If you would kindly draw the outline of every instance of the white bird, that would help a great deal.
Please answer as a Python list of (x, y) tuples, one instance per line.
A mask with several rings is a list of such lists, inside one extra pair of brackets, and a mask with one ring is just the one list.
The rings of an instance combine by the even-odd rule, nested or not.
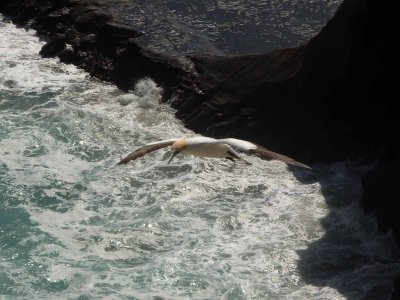
[(206, 137), (192, 137), (194, 138), (171, 139), (150, 143), (136, 150), (120, 161), (117, 165), (125, 164), (132, 160), (136, 159), (154, 151), (170, 146), (174, 151), (168, 162), (169, 164), (175, 156), (180, 153), (185, 153), (200, 157), (221, 158), (225, 158), (233, 161), (236, 159), (241, 160), (248, 164), (252, 164), (239, 156), (233, 149), (250, 154), (254, 154), (264, 159), (270, 160), (274, 159), (282, 161), (288, 164), (309, 169), (310, 167), (289, 157), (277, 153), (269, 150), (263, 147), (244, 140), (231, 138), (217, 139)]

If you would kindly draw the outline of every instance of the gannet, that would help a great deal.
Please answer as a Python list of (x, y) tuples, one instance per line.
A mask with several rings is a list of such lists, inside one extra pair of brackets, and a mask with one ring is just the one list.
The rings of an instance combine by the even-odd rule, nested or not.
[(243, 140), (232, 138), (217, 139), (206, 137), (193, 137), (191, 138), (187, 138), (171, 139), (150, 143), (134, 151), (117, 163), (117, 165), (122, 165), (134, 160), (154, 151), (170, 146), (174, 152), (168, 162), (168, 165), (176, 155), (180, 153), (185, 153), (200, 157), (221, 158), (225, 158), (233, 161), (237, 159), (251, 165), (252, 164), (239, 156), (233, 149), (249, 154), (254, 154), (264, 159), (270, 160), (274, 159), (282, 161), (290, 165), (310, 169), (310, 167), (289, 157), (269, 150), (259, 145)]

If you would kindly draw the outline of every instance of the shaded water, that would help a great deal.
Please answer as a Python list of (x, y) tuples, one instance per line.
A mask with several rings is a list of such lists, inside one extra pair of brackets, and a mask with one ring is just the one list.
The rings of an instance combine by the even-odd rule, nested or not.
[(268, 52), (275, 49), (295, 46), (304, 43), (317, 34), (333, 15), (340, 4), (342, 0), (244, 0), (206, 0), (202, 1), (170, 0), (140, 1), (122, 0), (112, 4), (109, 9), (122, 21), (137, 28), (146, 34), (139, 38), (142, 43), (149, 44), (158, 51), (179, 54), (186, 53), (243, 54)]
[(181, 155), (170, 165), (166, 164), (170, 151), (162, 150), (122, 167), (114, 166), (119, 159), (140, 145), (160, 139), (193, 134), (179, 123), (168, 106), (158, 104), (161, 90), (150, 80), (144, 78), (130, 94), (123, 94), (111, 85), (94, 80), (75, 67), (61, 64), (55, 59), (42, 59), (37, 54), (42, 44), (31, 30), (27, 32), (8, 23), (0, 22), (0, 294), (7, 298), (90, 299), (325, 299), (361, 298), (384, 299), (391, 293), (391, 280), (398, 272), (398, 254), (389, 236), (378, 233), (373, 219), (364, 215), (359, 207), (360, 177), (366, 169), (349, 162), (319, 167), (315, 172), (305, 171), (291, 172), (285, 164), (275, 161), (270, 162), (251, 157), (252, 166), (226, 161), (198, 158)]

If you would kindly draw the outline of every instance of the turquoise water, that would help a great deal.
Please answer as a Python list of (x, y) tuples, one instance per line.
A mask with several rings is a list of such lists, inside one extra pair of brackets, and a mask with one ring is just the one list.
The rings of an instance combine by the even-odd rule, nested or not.
[(391, 279), (399, 273), (399, 256), (389, 234), (378, 234), (374, 219), (363, 214), (359, 205), (361, 176), (369, 167), (349, 162), (317, 167), (315, 172), (301, 171), (294, 174), (282, 162), (268, 162), (249, 156), (252, 166), (226, 161), (198, 158), (180, 155), (168, 166), (169, 150), (162, 150), (122, 167), (116, 167), (115, 163), (138, 146), (161, 139), (195, 135), (174, 119), (172, 110), (166, 105), (158, 105), (161, 91), (150, 79), (142, 79), (131, 93), (124, 94), (111, 85), (94, 80), (77, 68), (59, 63), (57, 59), (42, 59), (37, 54), (43, 44), (34, 33), (0, 21), (0, 298), (53, 299), (359, 299), (386, 299), (392, 290)]

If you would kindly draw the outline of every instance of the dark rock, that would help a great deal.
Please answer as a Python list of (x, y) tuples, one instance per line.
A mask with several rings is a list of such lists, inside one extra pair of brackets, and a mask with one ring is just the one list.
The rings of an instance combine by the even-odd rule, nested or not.
[(118, 40), (126, 40), (131, 38), (135, 38), (140, 36), (144, 34), (143, 33), (138, 31), (134, 28), (128, 25), (127, 25), (113, 21), (109, 21), (104, 24), (101, 34), (106, 36), (106, 37)]
[(66, 7), (61, 8), (61, 9), (54, 11), (49, 14), (43, 16), (40, 20), (40, 25), (51, 32), (57, 32), (59, 29), (61, 24), (64, 28), (66, 27), (62, 24), (72, 23), (68, 20), (70, 19), (69, 15), (70, 9)]
[[(370, 127), (369, 117), (361, 115), (356, 111), (362, 106), (367, 107), (362, 99), (368, 97), (368, 90), (362, 85), (366, 78), (372, 78), (372, 74), (379, 68), (371, 66), (360, 68), (360, 61), (366, 57), (362, 45), (355, 47), (364, 34), (365, 20), (367, 16), (364, 1), (350, 1), (344, 3), (335, 16), (321, 32), (305, 47), (279, 50), (266, 55), (260, 55), (236, 57), (194, 57), (193, 62), (200, 75), (192, 81), (194, 87), (182, 88), (185, 101), (180, 105), (176, 105), (178, 117), (184, 120), (190, 128), (200, 132), (210, 131), (209, 127), (223, 126), (209, 122), (214, 113), (207, 108), (211, 106), (223, 116), (213, 122), (229, 123), (230, 118), (236, 119), (242, 110), (253, 109), (251, 125), (243, 118), (244, 123), (237, 127), (235, 135), (269, 145), (276, 150), (306, 161), (331, 161), (367, 155), (368, 149), (379, 144), (377, 131)], [(237, 106), (234, 111), (226, 106)], [(210, 134), (224, 134), (220, 131)], [(210, 112), (202, 112), (203, 108)], [(372, 131), (374, 138), (370, 139)]]
[(33, 7), (35, 5), (40, 1), (38, 0), (26, 0), (23, 2), (23, 6), (27, 8)]
[(75, 5), (71, 8), (70, 15), (73, 19), (76, 19), (82, 16), (83, 15), (96, 10), (100, 8), (96, 5), (82, 5), (82, 3), (78, 3), (81, 5)]
[[(202, 108), (209, 110), (209, 107), (214, 107), (216, 111), (222, 114), (222, 122), (229, 121), (230, 118), (237, 118), (239, 113), (243, 110), (247, 112), (247, 116), (242, 120), (248, 120), (249, 111), (256, 112), (250, 109), (256, 92), (261, 92), (260, 89), (263, 85), (269, 85), (271, 90), (276, 87), (279, 88), (280, 84), (289, 82), (299, 71), (302, 65), (302, 59), (303, 47), (286, 49), (263, 55), (253, 55), (225, 57), (204, 56), (192, 57), (192, 60), (200, 76), (194, 79), (187, 79), (187, 82), (194, 81), (193, 86), (180, 87), (184, 91), (182, 98), (188, 99), (179, 105), (175, 105), (178, 110), (176, 115), (180, 118), (193, 129), (201, 132), (210, 131), (209, 127), (218, 124), (212, 124), (209, 120), (213, 112), (207, 113), (201, 112)], [(263, 102), (269, 102), (269, 99), (264, 99)], [(198, 117), (201, 113), (202, 118)]]
[(396, 300), (400, 299), (400, 277), (397, 277), (394, 281), (394, 289), (393, 293), (391, 297), (391, 300)]
[[(388, 69), (395, 73), (398, 58), (394, 54), (398, 49), (398, 39), (391, 35), (384, 37), (379, 34), (369, 34), (368, 27), (373, 27), (371, 15), (377, 15), (376, 11), (366, 1), (351, 0), (345, 1), (335, 16), (320, 33), (304, 47), (280, 50), (264, 55), (229, 57), (213, 57), (205, 56), (191, 58), (200, 76), (185, 80), (193, 84), (179, 87), (184, 101), (176, 101), (177, 114), (189, 127), (199, 132), (208, 132), (212, 135), (225, 135), (222, 124), (229, 124), (231, 119), (237, 120), (242, 111), (252, 111), (234, 131), (235, 135), (268, 145), (276, 150), (306, 161), (332, 161), (369, 155), (374, 155), (381, 144), (393, 142), (394, 130), (399, 118), (392, 113), (396, 110), (390, 97), (379, 97), (378, 92), (388, 95), (387, 91), (393, 89), (394, 85), (388, 83), (393, 80)], [(214, 118), (215, 113), (221, 114), (221, 118)], [(217, 132), (211, 129), (217, 127), (221, 129)], [(253, 120), (250, 124), (247, 120), (248, 116)], [(383, 124), (379, 128), (376, 124)]]
[(92, 22), (97, 22), (100, 20), (110, 18), (112, 17), (104, 11), (100, 9), (93, 9), (95, 10), (90, 10), (84, 13), (80, 14), (76, 17), (74, 18), (76, 22), (82, 24)]
[(382, 153), (379, 161), (372, 171), (365, 175), (363, 179), (363, 192), (362, 203), (366, 212), (373, 213), (377, 219), (379, 229), (383, 231), (392, 231), (393, 234), (398, 246), (400, 247), (400, 223), (396, 212), (399, 204), (400, 170), (400, 154), (397, 149), (387, 149)]
[(59, 59), (60, 57), (61, 62), (68, 63), (66, 64), (71, 64), (75, 62), (77, 59), (77, 57), (73, 49), (69, 48), (65, 48), (60, 52), (58, 54)]
[(64, 50), (65, 46), (65, 40), (60, 38), (61, 39), (55, 39), (50, 41), (43, 46), (39, 53), (41, 56), (46, 57), (53, 57), (57, 55), (59, 53)]
[(69, 39), (68, 41), (73, 47), (77, 49), (86, 50), (94, 48), (96, 45), (96, 35), (94, 34), (89, 34), (75, 33), (73, 36), (69, 35)]
[(105, 10), (95, 5), (83, 5), (80, 2), (79, 5), (72, 6), (70, 15), (75, 22), (76, 28), (81, 31), (88, 32), (92, 31), (96, 31), (100, 28), (103, 27), (106, 22), (112, 19), (111, 14)]
[(70, 9), (66, 7), (64, 7), (58, 10), (54, 11), (47, 15), (50, 18), (57, 18), (68, 15), (70, 13)]
[(51, 11), (54, 7), (50, 1), (39, 1), (35, 7), (40, 13), (43, 13)]

